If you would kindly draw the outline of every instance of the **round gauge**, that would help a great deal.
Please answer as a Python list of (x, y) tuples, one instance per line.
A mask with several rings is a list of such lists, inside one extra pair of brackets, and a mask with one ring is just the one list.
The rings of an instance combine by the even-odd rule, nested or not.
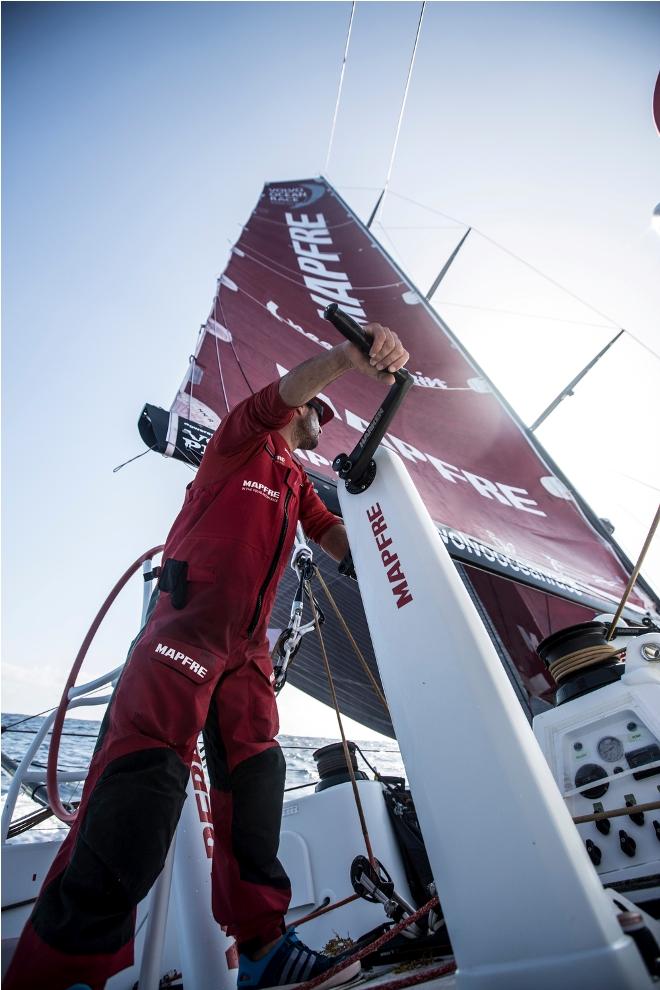
[(622, 743), (618, 738), (611, 736), (606, 736), (599, 741), (597, 747), (598, 754), (604, 761), (612, 763), (621, 760), (624, 754), (624, 748)]

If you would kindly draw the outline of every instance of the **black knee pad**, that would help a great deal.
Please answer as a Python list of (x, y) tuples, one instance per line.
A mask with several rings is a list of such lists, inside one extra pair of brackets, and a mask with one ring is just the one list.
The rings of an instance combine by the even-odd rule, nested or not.
[(67, 867), (41, 894), (32, 919), (36, 932), (49, 944), (65, 952), (113, 952), (132, 938), (132, 911), (149, 891), (162, 868), (182, 809), (189, 770), (176, 753), (166, 748), (154, 748), (126, 755), (110, 763), (100, 776), (91, 796)]

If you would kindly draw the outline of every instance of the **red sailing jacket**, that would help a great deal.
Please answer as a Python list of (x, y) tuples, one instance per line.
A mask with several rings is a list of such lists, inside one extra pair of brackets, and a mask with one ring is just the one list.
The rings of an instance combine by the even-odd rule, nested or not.
[[(188, 486), (184, 504), (168, 536), (163, 557), (187, 562), (190, 593), (207, 590), (203, 597), (215, 611), (218, 622), (227, 621), (239, 635), (255, 640), (263, 639), (278, 583), (291, 551), (299, 519), (307, 536), (318, 543), (326, 531), (341, 520), (326, 509), (306, 475), (277, 430), (289, 424), (294, 412), (280, 398), (278, 381), (274, 382), (232, 409), (209, 442), (195, 480)], [(217, 586), (217, 595), (208, 595), (209, 585)]]

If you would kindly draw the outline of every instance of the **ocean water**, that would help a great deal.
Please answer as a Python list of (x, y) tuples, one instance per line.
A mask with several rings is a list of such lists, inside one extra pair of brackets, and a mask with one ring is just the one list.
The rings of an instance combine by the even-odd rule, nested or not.
[[(278, 739), (287, 762), (286, 788), (285, 799), (312, 792), (318, 777), (313, 756), (315, 750), (339, 739), (281, 735)], [(87, 770), (101, 722), (67, 718), (60, 748), (58, 764), (60, 770)], [(23, 721), (27, 716), (15, 713), (2, 713), (2, 749), (5, 754), (19, 763), (45, 718), (33, 717), (28, 721)], [(363, 755), (357, 754), (358, 768), (372, 776), (366, 761), (382, 775), (405, 776), (397, 742), (355, 741)], [(68, 827), (53, 817), (15, 837), (12, 841), (33, 842), (56, 837), (68, 831)], [(41, 808), (26, 793), (20, 792), (12, 818), (14, 820)], [(33, 769), (44, 769), (44, 780), (50, 739), (47, 735), (32, 764)], [(72, 801), (78, 799), (83, 786), (82, 782), (63, 784), (61, 790), (63, 800)], [(1, 781), (2, 805), (3, 809), (11, 778), (3, 767)]]

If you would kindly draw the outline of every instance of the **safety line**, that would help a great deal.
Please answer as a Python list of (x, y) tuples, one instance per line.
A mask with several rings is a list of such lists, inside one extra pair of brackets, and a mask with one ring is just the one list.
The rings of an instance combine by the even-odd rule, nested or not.
[(339, 108), (350, 41), (352, 27), (356, 5), (355, 0), (352, 3), (345, 48), (341, 69), (337, 95), (326, 158), (324, 172), (328, 172), (328, 166), (331, 154)]

